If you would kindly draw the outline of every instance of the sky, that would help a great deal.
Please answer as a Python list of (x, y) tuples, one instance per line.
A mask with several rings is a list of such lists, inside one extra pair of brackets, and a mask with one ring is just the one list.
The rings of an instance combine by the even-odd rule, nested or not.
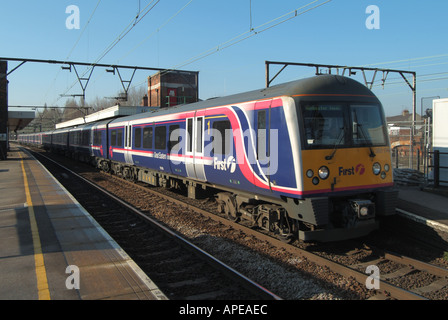
[[(223, 0), (70, 0), (10, 1), (0, 0), (0, 57), (70, 61), (199, 71), (199, 95), (201, 99), (238, 93), (263, 88), (265, 84), (265, 60), (382, 68), (417, 72), (417, 112), (430, 107), (433, 97), (448, 98), (448, 19), (448, 0), (275, 0)], [(9, 106), (64, 106), (68, 98), (60, 95), (80, 94), (82, 90), (73, 71), (62, 70), (60, 65), (27, 63), (8, 75)], [(378, 73), (372, 90), (382, 102), (387, 116), (399, 115), (405, 108), (412, 112), (413, 99), (412, 90), (398, 73), (389, 73), (384, 88), (381, 84), (382, 73)], [(116, 96), (121, 89), (119, 77), (96, 67), (86, 88), (86, 100)], [(289, 66), (273, 81), (272, 85), (315, 75), (313, 68)], [(138, 88), (147, 86), (147, 77), (156, 72), (137, 70), (130, 87)], [(15, 68), (20, 63), (9, 61), (8, 70)], [(130, 79), (131, 72), (122, 71), (123, 79)], [(363, 76), (359, 73), (353, 78), (364, 83)], [(279, 70), (279, 66), (271, 66), (271, 75)], [(89, 71), (87, 67), (78, 67), (81, 74)], [(366, 73), (369, 82), (373, 74)]]

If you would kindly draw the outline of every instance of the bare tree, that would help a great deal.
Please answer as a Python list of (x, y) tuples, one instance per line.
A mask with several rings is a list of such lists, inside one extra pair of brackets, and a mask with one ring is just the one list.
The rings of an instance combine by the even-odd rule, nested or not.
[(87, 105), (89, 109), (89, 113), (92, 113), (106, 109), (115, 105), (116, 104), (115, 101), (105, 98), (101, 98), (97, 97), (92, 101), (87, 104)]
[(128, 106), (140, 106), (141, 104), (142, 99), (146, 94), (147, 96), (147, 89), (146, 85), (143, 85), (143, 86), (131, 88), (128, 92), (128, 94), (127, 101), (119, 103), (121, 104), (119, 105)]

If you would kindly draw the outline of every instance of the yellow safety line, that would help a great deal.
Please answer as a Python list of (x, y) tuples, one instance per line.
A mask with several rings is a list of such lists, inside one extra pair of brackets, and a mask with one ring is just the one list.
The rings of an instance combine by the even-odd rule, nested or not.
[(38, 296), (39, 300), (50, 300), (50, 295), (46, 272), (42, 250), (40, 238), (33, 205), (30, 193), (27, 176), (25, 171), (24, 164), (22, 156), (21, 164), (24, 180), (25, 191), (29, 214), (31, 228), (32, 234), (34, 251), (35, 267), (37, 282)]

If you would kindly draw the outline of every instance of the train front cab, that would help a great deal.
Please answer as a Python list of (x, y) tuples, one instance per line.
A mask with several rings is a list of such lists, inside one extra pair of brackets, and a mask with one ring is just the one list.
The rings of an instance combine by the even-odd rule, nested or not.
[(302, 178), (303, 188), (301, 205), (299, 205), (298, 216), (307, 228), (299, 230), (299, 238), (306, 241), (333, 241), (363, 236), (378, 228), (378, 216), (394, 214), (398, 192), (394, 188), (390, 149), (385, 119), (381, 104), (374, 96), (354, 95), (326, 97), (317, 95), (313, 97), (296, 97), (296, 104), (301, 140)]

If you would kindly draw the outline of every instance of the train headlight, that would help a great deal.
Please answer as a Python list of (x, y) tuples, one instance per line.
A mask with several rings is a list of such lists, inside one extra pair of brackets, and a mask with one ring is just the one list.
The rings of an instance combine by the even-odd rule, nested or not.
[(363, 220), (373, 218), (375, 215), (375, 205), (372, 201), (368, 200), (358, 199), (360, 200), (356, 199), (354, 200), (350, 200), (350, 202), (351, 206), (358, 218)]
[(329, 174), (329, 169), (325, 166), (321, 166), (323, 167), (319, 168), (318, 175), (322, 180), (324, 180), (328, 178)]
[(387, 172), (389, 172), (390, 168), (389, 164), (385, 164), (384, 166), (384, 170)]
[(373, 169), (373, 173), (376, 175), (380, 174), (381, 170), (381, 166), (377, 161), (375, 164), (374, 162), (372, 169)]
[(369, 213), (368, 207), (361, 207), (359, 211), (359, 212), (361, 216), (366, 217)]
[(306, 174), (308, 178), (312, 178), (314, 175), (314, 174), (313, 170), (309, 169), (310, 170), (307, 170)]

